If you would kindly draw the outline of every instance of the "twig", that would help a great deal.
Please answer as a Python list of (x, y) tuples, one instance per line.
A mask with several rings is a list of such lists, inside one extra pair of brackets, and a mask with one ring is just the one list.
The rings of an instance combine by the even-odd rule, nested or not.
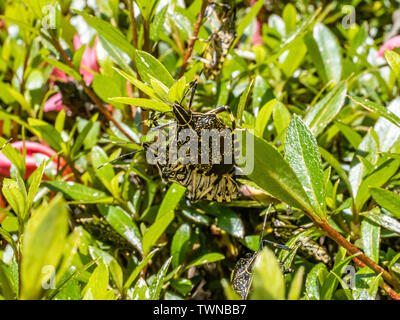
[(382, 274), (383, 279), (394, 287), (398, 290), (400, 289), (400, 281), (383, 268), (368, 257), (351, 243), (347, 240), (339, 233), (331, 227), (327, 221), (315, 221), (310, 214), (306, 213), (314, 222), (316, 224), (327, 233), (328, 236), (338, 244), (346, 249), (350, 255), (359, 254), (353, 258), (354, 262), (361, 266), (367, 266), (373, 270), (377, 274)]
[[(87, 86), (85, 82), (82, 79), (81, 84), (85, 92), (89, 97), (97, 106), (102, 113), (106, 116), (108, 120), (112, 122), (127, 138), (133, 142), (135, 142), (133, 138), (129, 135), (121, 125), (104, 106), (102, 102), (98, 96), (93, 92), (91, 88)], [(42, 34), (43, 38), (50, 41), (55, 47), (69, 67), (75, 70), (76, 69), (65, 50), (62, 47), (60, 43), (53, 33), (49, 39), (46, 35)]]
[(181, 78), (184, 74), (185, 72), (194, 47), (194, 45), (202, 23), (205, 11), (209, 2), (207, 1), (209, 0), (203, 0), (203, 3), (200, 11), (198, 15), (197, 16), (196, 24), (195, 24), (193, 33), (191, 38), (190, 38), (187, 50), (183, 60), (182, 66), (179, 73), (178, 78)]
[(130, 16), (132, 32), (132, 44), (133, 44), (135, 48), (137, 48), (138, 38), (137, 30), (137, 26), (133, 8), (133, 0), (127, 0), (127, 3)]

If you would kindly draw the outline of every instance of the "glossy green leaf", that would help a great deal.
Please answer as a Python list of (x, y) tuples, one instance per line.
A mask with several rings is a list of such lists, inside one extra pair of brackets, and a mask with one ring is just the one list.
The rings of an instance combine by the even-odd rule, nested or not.
[(306, 295), (309, 300), (320, 300), (321, 298), (321, 293), (322, 285), (324, 282), (329, 273), (325, 264), (321, 263), (317, 263), (307, 275), (305, 287), (306, 287)]
[(45, 267), (53, 268), (54, 273), (62, 255), (68, 229), (68, 214), (66, 205), (61, 196), (57, 195), (49, 204), (39, 207), (35, 213), (29, 220), (25, 230), (22, 245), (21, 282), (21, 288), (20, 299), (39, 299), (41, 295)]
[[(281, 200), (294, 207), (313, 212), (312, 207), (304, 190), (294, 171), (291, 168), (287, 162), (277, 150), (277, 149), (270, 144), (248, 132), (246, 134), (246, 139), (254, 139), (254, 145), (250, 150), (244, 141), (241, 147), (242, 147), (242, 154), (249, 154), (254, 160), (253, 170), (247, 176), (261, 188), (273, 196)], [(257, 149), (257, 153), (253, 151)]]
[(374, 187), (380, 187), (386, 183), (397, 171), (399, 167), (400, 161), (391, 159), (387, 161), (380, 166), (372, 173), (365, 178), (360, 185), (357, 194), (355, 198), (355, 206), (357, 211), (360, 212), (363, 206), (370, 196), (369, 188)]
[(299, 117), (294, 115), (286, 133), (285, 148), (286, 157), (289, 164), (299, 179), (315, 212), (322, 218), (326, 218), (325, 207), (325, 188), (323, 182), (323, 175), (321, 159), (317, 143), (309, 128), (303, 123)]
[(204, 264), (216, 262), (224, 259), (225, 258), (223, 254), (217, 253), (207, 253), (193, 260), (190, 264), (185, 267), (185, 270), (189, 269), (194, 266), (202, 265)]
[(160, 269), (156, 276), (155, 280), (154, 281), (151, 285), (149, 289), (150, 289), (150, 299), (154, 300), (159, 299), (159, 298), (166, 274), (172, 259), (170, 256)]
[(263, 300), (281, 300), (285, 299), (285, 286), (284, 277), (280, 269), (280, 266), (278, 260), (270, 249), (266, 247), (260, 252), (254, 265), (253, 272), (253, 291), (251, 294), (250, 299)]
[(395, 114), (393, 112), (382, 106), (369, 100), (354, 96), (349, 96), (350, 99), (357, 104), (368, 110), (376, 113), (385, 118), (397, 126), (400, 127), (400, 118)]
[(143, 80), (149, 84), (152, 77), (161, 81), (166, 87), (170, 88), (175, 82), (173, 78), (165, 67), (155, 58), (150, 54), (146, 52), (137, 50), (135, 53), (135, 58), (138, 70), (140, 75)]
[(42, 183), (52, 190), (57, 192), (61, 192), (68, 197), (72, 199), (80, 202), (104, 200), (110, 198), (108, 195), (101, 191), (93, 188), (70, 181), (66, 182), (67, 181), (47, 181)]
[(330, 122), (334, 119), (341, 109), (345, 101), (347, 90), (347, 83), (343, 81), (340, 82), (327, 94), (317, 103), (309, 109), (304, 117), (304, 122), (308, 125), (312, 132), (316, 137), (328, 126)]
[(180, 226), (177, 230), (172, 240), (171, 246), (172, 266), (174, 268), (178, 267), (179, 265), (183, 263), (186, 254), (189, 247), (189, 245), (191, 230), (190, 225), (185, 223)]
[[(372, 211), (362, 212), (359, 214), (367, 218), (375, 228), (376, 229), (377, 229), (376, 225), (378, 225), (386, 229), (396, 233), (400, 234), (400, 222), (397, 220), (387, 215), (371, 210)], [(372, 230), (376, 233), (378, 232), (377, 230)], [(375, 243), (375, 245), (379, 245), (379, 241), (378, 243)], [(371, 235), (374, 236), (378, 236), (375, 234)], [(379, 236), (378, 239), (374, 240), (375, 241), (379, 240)], [(373, 229), (372, 226), (371, 229)]]
[(396, 76), (397, 77), (399, 76), (400, 70), (400, 55), (394, 51), (390, 50), (385, 50), (384, 54), (385, 58)]
[(137, 106), (146, 109), (161, 112), (166, 112), (171, 111), (171, 106), (163, 102), (142, 98), (141, 98), (119, 97), (113, 97), (108, 100), (126, 104)]
[(144, 234), (142, 243), (143, 249), (144, 254), (148, 254), (153, 246), (175, 217), (174, 212), (173, 210), (166, 212), (155, 221), (150, 227), (145, 234)]
[(388, 210), (394, 215), (397, 217), (395, 218), (400, 218), (400, 195), (397, 194), (388, 190), (380, 188), (371, 188), (370, 191), (372, 196), (377, 203), (384, 208)]
[(109, 277), (109, 273), (108, 269), (102, 261), (95, 269), (91, 275), (87, 284), (83, 290), (83, 300), (113, 300), (115, 295), (113, 291), (108, 289)]
[(237, 119), (238, 124), (240, 124), (242, 120), (244, 110), (245, 110), (247, 99), (251, 89), (253, 85), (254, 80), (251, 80), (243, 93), (240, 97), (239, 102), (237, 109), (236, 119)]
[(82, 16), (90, 26), (94, 28), (98, 33), (108, 41), (126, 53), (131, 57), (132, 57), (136, 50), (126, 38), (123, 33), (106, 21), (97, 17), (88, 14), (82, 11), (74, 10), (77, 14)]
[(361, 233), (362, 237), (363, 249), (364, 253), (375, 262), (378, 263), (379, 261), (379, 255), (380, 233), (380, 226), (372, 221), (367, 220), (363, 220), (361, 226)]
[(342, 67), (342, 60), (339, 43), (336, 37), (328, 27), (320, 23), (316, 23), (311, 34), (307, 35), (305, 39), (308, 48), (308, 52), (311, 57), (313, 62), (316, 67), (319, 74), (324, 81), (325, 82), (332, 81), (336, 84), (341, 79)]

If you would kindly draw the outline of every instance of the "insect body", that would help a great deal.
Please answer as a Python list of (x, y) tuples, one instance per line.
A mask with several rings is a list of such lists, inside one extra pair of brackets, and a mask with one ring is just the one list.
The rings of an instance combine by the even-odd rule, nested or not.
[[(175, 154), (178, 161), (174, 162), (168, 161), (171, 157), (171, 148), (167, 145), (167, 150), (166, 157), (159, 159), (156, 164), (164, 181), (177, 183), (187, 188), (189, 200), (196, 201), (204, 197), (208, 200), (215, 200), (219, 202), (226, 201), (228, 202), (237, 197), (238, 191), (238, 185), (234, 177), (235, 171), (233, 161), (234, 148), (236, 143), (233, 138), (233, 130), (235, 126), (234, 120), (232, 115), (232, 129), (226, 126), (217, 118), (216, 114), (223, 111), (229, 111), (228, 107), (224, 106), (216, 109), (204, 114), (185, 109), (181, 104), (173, 104), (173, 114), (176, 121), (174, 136), (179, 136), (185, 130), (189, 130), (198, 138), (195, 148), (199, 151), (191, 163), (185, 163), (184, 159)], [(219, 149), (217, 150), (211, 146), (209, 140), (202, 143), (202, 139), (209, 139), (209, 137), (204, 137), (204, 133), (213, 129), (219, 139)], [(177, 141), (177, 149), (182, 148), (186, 143), (190, 143), (189, 138), (184, 141)], [(223, 161), (225, 156), (233, 160), (229, 164)], [(190, 157), (190, 151), (185, 156)]]
[[(211, 3), (208, 9), (211, 11), (213, 16), (218, 20), (219, 25), (217, 28), (212, 22), (211, 25), (213, 30), (209, 38), (206, 40), (209, 44), (204, 54), (204, 59), (199, 59), (204, 62), (204, 73), (207, 79), (214, 79), (218, 77), (221, 71), (223, 63), (236, 36), (235, 17), (236, 19), (236, 7), (223, 3)], [(219, 7), (218, 10), (215, 8)]]
[(270, 205), (265, 216), (262, 234), (261, 236), (258, 250), (252, 254), (250, 253), (246, 254), (246, 257), (239, 259), (234, 268), (231, 281), (232, 287), (243, 299), (247, 299), (251, 287), (252, 279), (252, 270), (255, 262), (259, 254), (263, 248), (263, 243), (268, 243), (277, 248), (279, 248), (287, 251), (285, 256), (282, 257), (281, 262), (281, 269), (284, 274), (289, 273), (294, 271), (290, 267), (292, 263), (297, 251), (300, 247), (302, 243), (297, 242), (290, 248), (284, 245), (268, 241), (263, 239), (267, 216), (271, 205)]

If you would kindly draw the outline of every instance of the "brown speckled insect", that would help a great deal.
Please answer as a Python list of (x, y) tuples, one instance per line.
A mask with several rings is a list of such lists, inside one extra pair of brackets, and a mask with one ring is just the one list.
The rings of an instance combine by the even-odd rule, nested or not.
[(270, 205), (265, 215), (262, 233), (260, 238), (259, 249), (252, 254), (250, 253), (246, 254), (246, 257), (239, 259), (235, 266), (233, 271), (231, 284), (233, 289), (240, 295), (242, 299), (247, 299), (251, 287), (252, 281), (252, 270), (257, 257), (263, 248), (263, 244), (266, 243), (270, 244), (276, 248), (282, 249), (287, 251), (288, 255), (281, 261), (281, 268), (284, 275), (293, 271), (290, 267), (295, 255), (301, 244), (302, 243), (298, 242), (291, 248), (281, 244), (276, 243), (263, 239), (267, 216), (270, 209), (271, 205)]
[[(234, 160), (227, 164), (223, 160), (226, 154), (223, 142), (220, 145), (220, 163), (212, 163), (212, 152), (209, 152), (209, 160), (207, 164), (200, 161), (196, 163), (184, 163), (181, 158), (177, 162), (170, 163), (170, 149), (167, 144), (165, 157), (159, 157), (156, 150), (152, 149), (151, 145), (147, 143), (142, 144), (145, 151), (152, 153), (157, 159), (156, 165), (159, 169), (160, 175), (165, 182), (174, 182), (187, 188), (187, 195), (190, 200), (194, 202), (203, 199), (220, 202), (228, 202), (234, 199), (238, 196), (238, 184), (235, 178), (235, 169)], [(177, 102), (172, 105), (172, 115), (175, 121), (173, 136), (177, 137), (182, 130), (186, 129), (190, 129), (199, 137), (198, 144), (200, 152), (198, 152), (199, 160), (202, 158), (201, 141), (202, 130), (206, 129), (210, 130), (214, 129), (221, 134), (221, 140), (225, 143), (227, 137), (230, 144), (227, 149), (233, 159), (234, 154), (238, 151), (239, 146), (234, 137), (235, 121), (233, 116), (228, 106), (221, 106), (206, 113), (194, 112), (191, 110), (191, 106), (196, 88), (197, 82), (192, 83), (192, 92), (188, 108)], [(229, 112), (232, 124), (232, 129), (224, 125), (222, 121), (218, 119), (217, 114), (222, 112)], [(186, 141), (177, 141), (178, 150)], [(174, 123), (170, 123), (154, 128), (152, 130), (168, 126)]]
[(204, 63), (204, 73), (207, 79), (213, 80), (219, 77), (224, 61), (236, 37), (236, 28), (235, 24), (236, 18), (236, 6), (223, 3), (211, 2), (207, 8), (205, 16), (213, 16), (218, 22), (218, 26), (211, 22), (212, 32), (207, 40), (197, 39), (209, 43), (202, 57), (195, 57)]

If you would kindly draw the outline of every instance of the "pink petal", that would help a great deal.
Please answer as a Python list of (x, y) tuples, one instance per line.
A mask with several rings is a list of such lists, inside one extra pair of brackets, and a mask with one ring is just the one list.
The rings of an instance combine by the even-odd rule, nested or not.
[(60, 111), (63, 109), (68, 109), (64, 104), (63, 106), (62, 95), (61, 93), (57, 93), (53, 95), (45, 102), (44, 107), (44, 112), (55, 111)]
[(72, 80), (72, 78), (68, 76), (67, 75), (66, 73), (61, 70), (57, 68), (53, 68), (53, 69), (50, 76), (50, 83), (53, 84), (54, 84), (55, 80), (54, 78), (56, 78), (56, 80), (59, 80), (65, 82)]
[[(80, 72), (83, 76), (84, 80), (87, 85), (91, 84), (93, 80), (93, 73), (87, 70), (87, 68), (92, 70), (95, 72), (99, 72), (100, 70), (99, 65), (97, 60), (96, 49), (96, 48), (98, 41), (97, 37), (94, 44), (92, 49), (88, 46), (86, 46), (86, 47), (82, 57), (81, 64), (82, 65), (86, 67), (86, 68), (82, 67), (80, 68)], [(78, 35), (75, 35), (73, 41), (75, 50), (78, 50), (82, 45), (81, 41)]]
[(258, 45), (262, 45), (263, 43), (261, 32), (261, 24), (259, 20), (257, 18), (256, 25), (256, 29), (253, 35), (252, 41), (252, 45), (254, 46)]
[[(29, 177), (37, 167), (34, 158), (34, 154), (43, 154), (51, 158), (57, 155), (55, 151), (49, 147), (43, 144), (29, 141), (25, 141), (26, 155), (26, 173), (25, 178)], [(0, 152), (0, 176), (4, 176), (9, 177), (10, 175), (11, 162), (4, 154)], [(17, 149), (22, 152), (24, 141), (17, 141), (10, 144), (12, 147)], [(60, 158), (59, 163), (60, 170), (65, 164), (64, 159)], [(58, 161), (56, 156), (52, 161), (57, 167)], [(63, 172), (66, 174), (70, 172), (69, 168)]]
[(392, 38), (387, 41), (381, 46), (377, 56), (379, 57), (383, 57), (384, 55), (384, 51), (387, 50), (392, 50), (395, 48), (399, 48), (400, 46), (400, 35), (399, 35)]

